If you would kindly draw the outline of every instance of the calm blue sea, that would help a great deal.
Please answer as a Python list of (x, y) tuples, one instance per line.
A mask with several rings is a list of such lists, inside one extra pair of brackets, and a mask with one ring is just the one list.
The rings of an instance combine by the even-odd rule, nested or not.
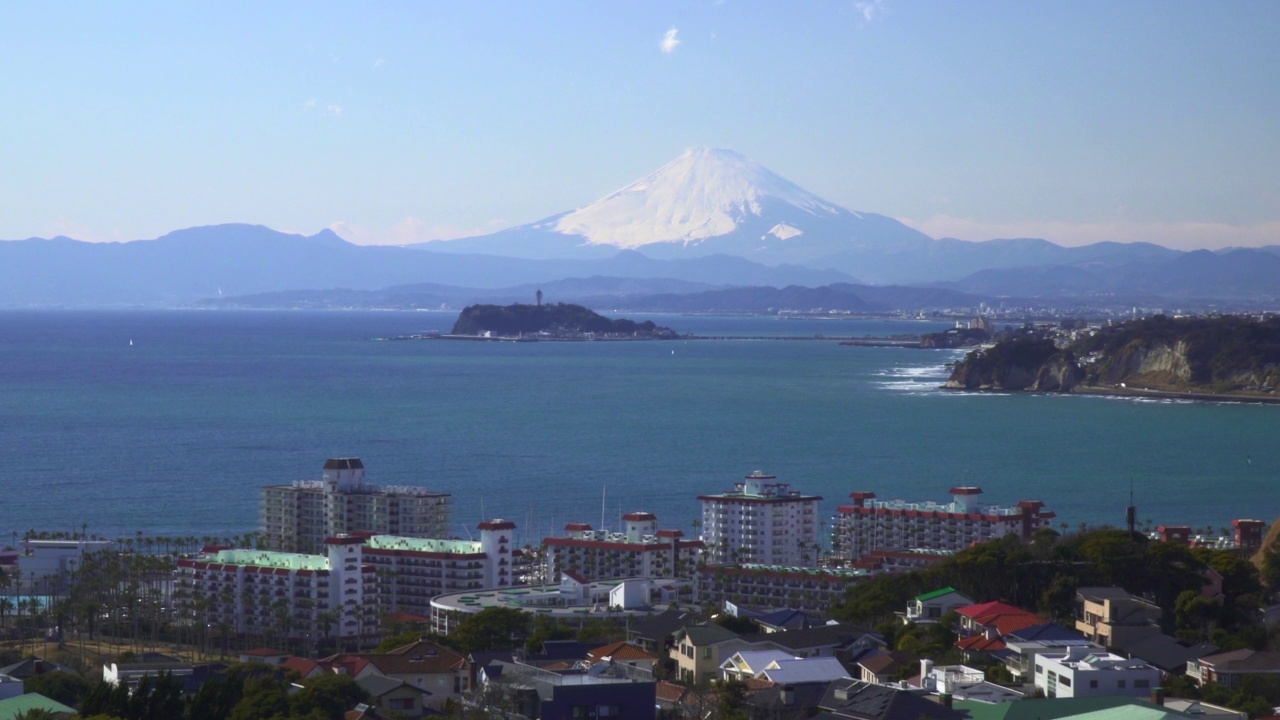
[[(963, 395), (939, 391), (952, 351), (845, 347), (827, 342), (765, 340), (514, 344), (377, 340), (399, 334), (449, 329), (454, 314), (383, 312), (11, 312), (0, 312), (0, 533), (82, 527), (109, 537), (143, 533), (193, 535), (241, 533), (258, 527), (258, 486), (318, 477), (325, 457), (358, 454), (377, 483), (422, 485), (454, 493), (456, 533), (463, 536), (484, 516), (512, 518), (533, 541), (571, 521), (616, 523), (621, 511), (657, 512), (661, 526), (692, 530), (697, 494), (719, 492), (753, 469), (773, 473), (802, 491), (822, 494), (827, 515), (854, 490), (871, 490), (881, 498), (942, 499), (953, 484), (980, 484), (988, 501), (1044, 500), (1068, 524), (1122, 522), (1131, 484), (1142, 520), (1219, 527), (1240, 516), (1271, 520), (1279, 513), (1280, 407), (1035, 396)], [(768, 318), (650, 316), (682, 332), (758, 335), (886, 335), (933, 330), (940, 325), (859, 320), (783, 320)]]

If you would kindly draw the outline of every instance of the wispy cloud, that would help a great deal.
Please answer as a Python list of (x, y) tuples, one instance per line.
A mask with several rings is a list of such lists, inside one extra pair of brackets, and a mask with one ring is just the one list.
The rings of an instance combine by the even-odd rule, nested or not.
[(924, 219), (897, 218), (903, 222), (935, 238), (950, 237), (973, 241), (980, 241), (1001, 238), (1042, 238), (1061, 245), (1076, 246), (1106, 241), (1125, 242), (1148, 242), (1181, 250), (1204, 249), (1218, 249), (1226, 247), (1256, 247), (1275, 243), (1280, 234), (1280, 221), (1240, 225), (1216, 222), (1146, 222), (1120, 219), (1095, 222), (1034, 221), (995, 222), (940, 214)]
[(349, 242), (360, 245), (404, 245), (427, 242), (448, 240), (487, 234), (506, 228), (511, 224), (504, 219), (493, 219), (483, 225), (470, 227), (448, 224), (430, 224), (416, 217), (409, 216), (382, 230), (371, 228), (340, 220), (332, 223), (327, 227)]
[(885, 10), (883, 0), (859, 0), (853, 4), (855, 9), (863, 19), (864, 25), (872, 22), (883, 15)]
[(385, 64), (385, 59), (380, 57), (375, 59), (372, 65), (373, 68), (377, 68)]
[(663, 53), (672, 54), (681, 42), (677, 37), (678, 33), (678, 28), (670, 28), (664, 35), (660, 43), (660, 47)]
[(333, 116), (341, 116), (344, 110), (342, 106), (337, 104), (329, 104), (326, 109), (326, 113)]
[(314, 98), (306, 101), (303, 106), (303, 111), (308, 112), (314, 110), (317, 106), (317, 102)]

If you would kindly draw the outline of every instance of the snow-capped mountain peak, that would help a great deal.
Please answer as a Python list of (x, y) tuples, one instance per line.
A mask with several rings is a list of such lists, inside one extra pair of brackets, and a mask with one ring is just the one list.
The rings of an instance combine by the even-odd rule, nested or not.
[[(726, 149), (696, 148), (687, 151), (657, 171), (593, 203), (558, 218), (552, 228), (558, 233), (585, 237), (588, 244), (635, 248), (658, 243), (696, 244), (703, 240), (732, 233), (745, 221), (763, 216), (766, 205), (783, 204), (813, 216), (839, 216), (848, 212), (814, 195), (740, 154)], [(800, 234), (799, 229), (780, 225), (786, 229), (774, 234), (781, 239)]]

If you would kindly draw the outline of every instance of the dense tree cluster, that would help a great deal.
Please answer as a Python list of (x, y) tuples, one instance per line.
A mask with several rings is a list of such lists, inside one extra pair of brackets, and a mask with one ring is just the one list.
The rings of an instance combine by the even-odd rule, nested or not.
[(289, 695), (290, 679), (283, 673), (264, 665), (240, 664), (228, 668), (206, 681), (190, 700), (184, 696), (181, 681), (166, 674), (155, 678), (145, 677), (131, 693), (126, 684), (113, 685), (100, 681), (90, 689), (80, 705), (80, 717), (122, 720), (328, 720), (341, 717), (356, 704), (369, 701), (369, 696), (353, 679), (345, 675), (327, 674), (305, 681), (302, 689)]
[[(1029, 544), (1011, 536), (965, 549), (932, 568), (909, 573), (879, 576), (853, 586), (833, 614), (842, 619), (871, 625), (892, 619), (914, 596), (949, 585), (978, 601), (998, 599), (1070, 623), (1073, 616), (1076, 588), (1092, 586), (1116, 586), (1152, 600), (1163, 609), (1162, 629), (1186, 641), (1210, 641), (1224, 649), (1264, 646), (1268, 637), (1253, 621), (1265, 593), (1257, 568), (1237, 553), (1148, 540), (1144, 535), (1104, 527), (1063, 536), (1052, 530), (1041, 530)], [(1221, 598), (1200, 597), (1210, 568), (1222, 575), (1223, 590)]]
[(666, 328), (659, 327), (651, 321), (637, 322), (625, 319), (610, 319), (580, 305), (559, 303), (543, 305), (516, 304), (504, 306), (494, 305), (475, 305), (464, 308), (451, 332), (456, 335), (478, 335), (488, 331), (494, 335), (511, 337), (546, 332), (556, 335), (579, 335), (587, 333), (622, 336), (661, 337), (674, 337), (674, 333)]
[(1100, 352), (1102, 359), (1093, 374), (1102, 377), (1122, 371), (1132, 355), (1158, 345), (1172, 347), (1180, 344), (1186, 347), (1190, 383), (1200, 385), (1235, 382), (1240, 376), (1264, 371), (1266, 367), (1280, 362), (1280, 317), (1260, 321), (1238, 316), (1170, 318), (1162, 315), (1152, 317), (1101, 329), (1095, 336), (1080, 339), (1071, 349), (1079, 355)]

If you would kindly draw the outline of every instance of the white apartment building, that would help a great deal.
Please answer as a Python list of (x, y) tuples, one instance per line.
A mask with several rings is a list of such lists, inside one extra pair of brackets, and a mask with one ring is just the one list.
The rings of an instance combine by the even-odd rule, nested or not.
[(243, 549), (229, 549), (193, 558), (179, 559), (175, 573), (175, 602), (194, 623), (226, 628), (231, 633), (263, 637), (278, 636), (306, 642), (317, 642), (322, 638), (335, 638), (340, 646), (364, 646), (376, 642), (379, 635), (379, 589), (374, 567), (364, 561), (364, 537), (343, 535), (326, 539), (324, 556)]
[(363, 550), (363, 559), (379, 574), (382, 599), (386, 608), (392, 612), (401, 611), (430, 616), (432, 598), (442, 595), (470, 591), (505, 588), (513, 585), (512, 558), (512, 535), (517, 526), (511, 521), (496, 519), (479, 523), (479, 541), (417, 538), (383, 535), (369, 536)]
[(924, 549), (950, 551), (960, 550), (976, 542), (986, 542), (1012, 533), (1028, 541), (1038, 529), (1051, 527), (1055, 513), (1045, 510), (1042, 501), (1025, 500), (1012, 507), (983, 504), (977, 500), (982, 491), (978, 486), (951, 487), (951, 503), (891, 501), (877, 501), (873, 492), (851, 492), (852, 504), (839, 506), (833, 520), (832, 541), (833, 555), (850, 564), (873, 552), (887, 550), (911, 550)]
[(736, 563), (749, 563), (786, 566), (816, 566), (819, 552), (817, 533), (817, 509), (821, 496), (804, 495), (772, 476), (756, 471), (735, 484), (734, 490), (716, 495), (703, 495), (698, 497), (702, 504), (701, 537), (705, 545), (704, 554), (706, 562), (717, 565)]
[(1062, 698), (1108, 696), (1125, 696), (1144, 697), (1149, 695), (1152, 689), (1160, 686), (1162, 671), (1140, 659), (1127, 659), (1115, 654), (1086, 647), (1071, 647), (1066, 652), (1036, 654), (1034, 661), (1034, 685), (1049, 698)]
[(448, 537), (450, 494), (414, 486), (385, 486), (365, 482), (365, 468), (360, 458), (333, 458), (325, 462), (321, 480), (297, 480), (290, 484), (263, 487), (263, 537), (267, 549), (295, 553), (324, 553), (325, 538), (341, 534), (360, 532), (411, 537)]
[(629, 577), (672, 577), (692, 579), (702, 557), (703, 541), (686, 539), (680, 530), (658, 529), (656, 516), (647, 512), (631, 512), (622, 516), (622, 532), (612, 532), (594, 529), (587, 523), (570, 523), (565, 526), (566, 536), (545, 538), (542, 542), (545, 554), (546, 581), (554, 583), (560, 581), (562, 572), (570, 570), (589, 581), (603, 579)]

